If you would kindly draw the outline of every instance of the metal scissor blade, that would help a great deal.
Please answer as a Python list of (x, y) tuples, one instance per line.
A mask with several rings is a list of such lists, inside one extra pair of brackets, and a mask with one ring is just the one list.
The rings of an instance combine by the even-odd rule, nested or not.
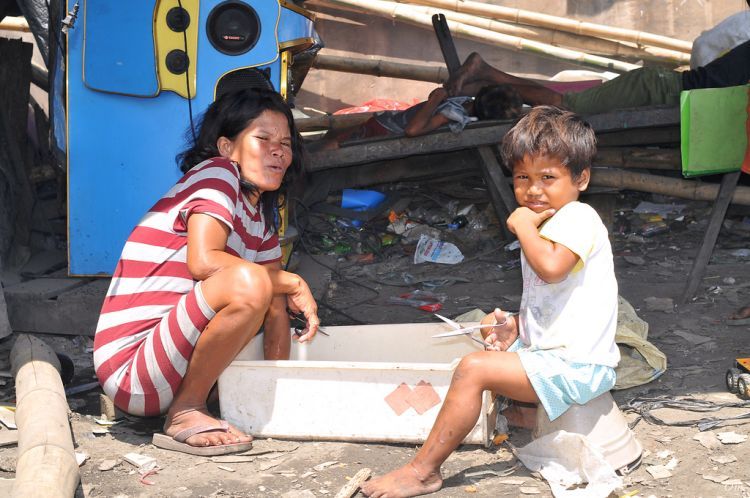
[(457, 336), (470, 334), (475, 331), (480, 329), (483, 327), (487, 327), (487, 325), (478, 325), (464, 328), (460, 328), (457, 330), (452, 331), (431, 336), (433, 338), (441, 338)]
[(457, 330), (461, 328), (460, 324), (459, 324), (453, 320), (443, 316), (436, 313), (434, 315)]

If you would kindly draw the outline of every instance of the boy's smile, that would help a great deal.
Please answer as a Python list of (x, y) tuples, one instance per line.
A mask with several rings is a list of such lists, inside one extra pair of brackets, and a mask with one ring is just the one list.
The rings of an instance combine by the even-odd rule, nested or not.
[(550, 209), (558, 210), (565, 205), (578, 199), (579, 194), (587, 188), (591, 172), (588, 168), (583, 171), (578, 179), (574, 181), (569, 170), (556, 158), (543, 155), (533, 156), (527, 155), (513, 166), (513, 186), (516, 199), (520, 206), (526, 207), (537, 213)]

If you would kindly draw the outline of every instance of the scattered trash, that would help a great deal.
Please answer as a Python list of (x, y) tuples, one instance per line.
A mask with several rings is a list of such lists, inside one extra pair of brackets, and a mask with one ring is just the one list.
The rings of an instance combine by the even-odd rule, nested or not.
[(658, 409), (667, 408), (697, 412), (715, 412), (727, 407), (742, 408), (750, 407), (750, 401), (728, 402), (714, 402), (706, 400), (688, 397), (680, 398), (674, 398), (665, 396), (651, 398), (645, 397), (638, 397), (631, 400), (620, 408), (627, 412), (634, 412), (647, 421), (656, 425), (679, 426), (697, 426), (700, 431), (704, 431), (724, 425), (731, 421), (750, 419), (750, 412), (738, 415), (721, 418), (714, 418), (710, 417), (699, 419), (667, 421), (656, 416), (651, 412)]
[(666, 222), (659, 220), (661, 221), (650, 222), (642, 226), (638, 233), (644, 237), (651, 237), (669, 231), (669, 227)]
[(743, 442), (747, 440), (749, 436), (735, 433), (736, 432), (724, 432), (716, 434), (717, 438), (721, 441), (722, 444), (738, 444)]
[(476, 486), (474, 485), (469, 485), (464, 487), (464, 492), (472, 494), (477, 492), (478, 490)]
[(235, 472), (235, 469), (234, 469), (230, 467), (221, 465), (217, 465), (217, 468), (221, 470), (223, 470), (227, 472)]
[(111, 470), (118, 465), (119, 465), (120, 461), (118, 460), (110, 459), (106, 459), (101, 462), (98, 467), (98, 470), (103, 471), (107, 471)]
[[(556, 431), (535, 440), (516, 451), (516, 456), (531, 471), (539, 472), (548, 482), (554, 496), (559, 497), (573, 496), (580, 497), (596, 497), (607, 496), (614, 490), (622, 487), (623, 481), (605, 459), (600, 449), (590, 444), (585, 436), (564, 431)], [(536, 492), (523, 492), (524, 487), (519, 487), (520, 491), (525, 494), (538, 494), (537, 488), (525, 488)], [(585, 488), (569, 489), (570, 487), (588, 482)]]
[(691, 343), (691, 344), (698, 345), (704, 344), (713, 340), (713, 338), (678, 330), (673, 332), (674, 335), (681, 337)]
[(255, 456), (235, 455), (223, 455), (219, 456), (214, 456), (210, 458), (210, 461), (216, 463), (244, 463), (251, 462), (255, 460)]
[(731, 463), (737, 461), (737, 457), (733, 455), (713, 455), (709, 457), (711, 461), (712, 461), (718, 464), (724, 464)]
[[(518, 488), (520, 489), (519, 490), (522, 494), (529, 495), (534, 494), (532, 495), (540, 494), (541, 492), (538, 488), (534, 487), (526, 487), (522, 486)], [(555, 494), (555, 496), (561, 496), (563, 495), (559, 495)], [(554, 490), (553, 493), (554, 495)]]
[(641, 266), (645, 264), (646, 262), (644, 258), (639, 256), (633, 256), (627, 255), (625, 256), (624, 257), (625, 261), (633, 265), (637, 266)]
[(651, 213), (659, 215), (666, 218), (672, 213), (679, 214), (687, 207), (683, 204), (661, 204), (644, 201), (641, 201), (633, 210), (634, 213), (639, 214), (646, 214)]
[(313, 467), (313, 471), (314, 470), (319, 472), (327, 468), (337, 464), (340, 462), (336, 461), (328, 461), (317, 465)]
[(700, 444), (706, 448), (712, 450), (721, 448), (721, 444), (714, 433), (710, 432), (701, 432), (694, 435), (692, 439), (700, 442)]
[(424, 262), (429, 262), (443, 264), (457, 264), (464, 260), (464, 256), (454, 244), (432, 238), (422, 235), (419, 240), (414, 256), (414, 263), (417, 264)]
[(729, 479), (729, 476), (725, 475), (720, 475), (716, 476), (712, 475), (704, 474), (702, 476), (703, 479), (711, 481), (717, 483), (721, 483)]
[(660, 311), (670, 313), (674, 311), (674, 301), (670, 298), (648, 297), (644, 299), (647, 311)]
[(431, 292), (431, 291), (416, 290), (411, 292), (403, 294), (397, 297), (392, 296), (387, 300), (391, 304), (411, 306), (429, 312), (435, 312), (442, 309), (442, 303), (447, 299), (445, 295)]
[(514, 251), (520, 249), (520, 241), (516, 240), (504, 246), (504, 250), (507, 252)]
[(88, 459), (89, 459), (89, 455), (87, 453), (83, 452), (75, 452), (75, 455), (76, 461), (79, 467)]
[(155, 458), (137, 453), (131, 452), (123, 455), (123, 459), (132, 465), (140, 469), (144, 469), (151, 468), (157, 463)]
[(654, 465), (652, 466), (647, 466), (646, 469), (647, 472), (652, 475), (653, 478), (658, 479), (665, 479), (671, 477), (673, 473), (663, 465)]
[(741, 248), (743, 249), (738, 249), (731, 252), (730, 254), (733, 256), (741, 258), (745, 258), (750, 257), (750, 249), (746, 248)]
[(271, 460), (267, 462), (262, 462), (259, 464), (259, 468), (261, 471), (265, 471), (269, 469), (277, 466), (286, 461), (286, 458), (280, 458), (275, 460)]

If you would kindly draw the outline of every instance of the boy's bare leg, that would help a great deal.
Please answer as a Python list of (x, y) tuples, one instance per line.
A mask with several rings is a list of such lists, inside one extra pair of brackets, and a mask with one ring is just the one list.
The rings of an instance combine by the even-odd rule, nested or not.
[(538, 402), (537, 398), (516, 353), (483, 351), (471, 354), (462, 359), (454, 373), (450, 387), (436, 421), (425, 443), (417, 453), (413, 460), (406, 465), (383, 476), (365, 483), (362, 488), (364, 495), (377, 498), (404, 498), (436, 492), (442, 486), (441, 465), (458, 446), (475, 425), (480, 413), (483, 391), (490, 390), (521, 401)]
[[(191, 355), (186, 373), (167, 412), (164, 430), (165, 434), (172, 436), (185, 429), (202, 425), (219, 425), (217, 420), (209, 413), (206, 406), (208, 394), (221, 373), (259, 330), (271, 302), (273, 290), (267, 271), (258, 266), (239, 265), (219, 272), (203, 281), (201, 287), (204, 297), (211, 308), (218, 311), (199, 338)], [(187, 439), (186, 443), (195, 446), (209, 446), (251, 441), (251, 437), (231, 426), (229, 432), (212, 431), (194, 435)]]
[(529, 105), (547, 105), (562, 106), (562, 94), (559, 93), (531, 80), (514, 76), (499, 70), (486, 63), (478, 53), (473, 52), (459, 69), (449, 79), (446, 86), (450, 95), (475, 95), (481, 87), (494, 84), (511, 84), (521, 96), (524, 102)]

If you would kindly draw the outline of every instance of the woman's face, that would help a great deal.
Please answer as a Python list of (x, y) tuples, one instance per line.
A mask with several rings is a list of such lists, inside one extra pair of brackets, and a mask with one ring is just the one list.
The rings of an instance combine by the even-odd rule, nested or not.
[(268, 191), (273, 191), (280, 188), (284, 175), (292, 160), (292, 140), (287, 120), (284, 114), (274, 111), (266, 110), (255, 119), (232, 141), (225, 137), (220, 137), (217, 142), (218, 149), (221, 155), (239, 164), (241, 178), (255, 185), (258, 189), (258, 193), (251, 196), (251, 201), (256, 205), (261, 193)]

